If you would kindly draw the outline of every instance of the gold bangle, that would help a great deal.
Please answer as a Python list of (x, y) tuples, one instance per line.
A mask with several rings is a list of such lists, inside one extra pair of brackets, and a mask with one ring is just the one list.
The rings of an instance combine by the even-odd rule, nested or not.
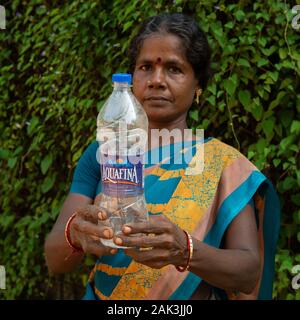
[(188, 233), (187, 233), (189, 240), (189, 259), (187, 264), (187, 268), (185, 269), (189, 270), (190, 269), (190, 265), (193, 255), (193, 240), (190, 234)]

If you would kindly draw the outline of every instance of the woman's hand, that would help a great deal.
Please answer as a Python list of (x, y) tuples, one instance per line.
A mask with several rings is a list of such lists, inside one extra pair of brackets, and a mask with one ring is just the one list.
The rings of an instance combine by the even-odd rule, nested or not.
[[(119, 235), (113, 239), (117, 245), (127, 246), (132, 248), (124, 250), (126, 254), (132, 257), (136, 262), (158, 269), (170, 264), (177, 266), (185, 266), (188, 259), (187, 240), (184, 231), (174, 224), (169, 219), (162, 215), (157, 216), (150, 216), (149, 222), (142, 223), (130, 224), (123, 226), (123, 235)], [(139, 233), (143, 233), (142, 235), (134, 236)], [(142, 248), (149, 248), (143, 250)]]
[(117, 250), (105, 246), (101, 243), (100, 238), (109, 239), (113, 238), (113, 230), (109, 227), (106, 220), (107, 216), (105, 209), (95, 205), (88, 205), (78, 209), (76, 216), (72, 222), (70, 226), (70, 233), (71, 243), (77, 247), (81, 247), (84, 252), (94, 254), (98, 256), (113, 254), (117, 252)]

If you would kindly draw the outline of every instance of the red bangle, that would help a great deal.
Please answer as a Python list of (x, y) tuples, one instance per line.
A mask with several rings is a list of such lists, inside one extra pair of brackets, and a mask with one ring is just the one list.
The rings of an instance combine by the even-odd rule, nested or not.
[(76, 246), (71, 243), (70, 234), (70, 227), (71, 223), (76, 216), (77, 213), (76, 212), (72, 214), (72, 215), (68, 220), (66, 224), (65, 231), (65, 237), (67, 244), (68, 242), (69, 247), (73, 249), (72, 253), (81, 252), (83, 252), (82, 248)]
[(193, 242), (192, 238), (188, 232), (184, 230), (186, 236), (187, 242), (188, 258), (187, 263), (185, 267), (179, 266), (175, 266), (176, 268), (179, 272), (183, 272), (188, 271), (190, 267), (190, 263), (193, 255)]

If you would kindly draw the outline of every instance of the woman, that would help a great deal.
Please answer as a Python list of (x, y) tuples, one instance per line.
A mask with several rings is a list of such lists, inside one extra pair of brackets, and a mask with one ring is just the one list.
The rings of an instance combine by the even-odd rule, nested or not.
[[(104, 223), (99, 225), (98, 221), (105, 221), (107, 213), (96, 205), (100, 198), (100, 169), (96, 160), (97, 142), (90, 145), (81, 158), (76, 169), (72, 185), (56, 223), (46, 241), (45, 252), (49, 270), (56, 273), (69, 272), (82, 260), (84, 253), (93, 253), (99, 258), (89, 278), (85, 299), (213, 299), (224, 298), (247, 299), (271, 299), (275, 249), (279, 226), (278, 201), (271, 184), (246, 158), (233, 148), (215, 139), (210, 138), (204, 141), (193, 139), (189, 148), (193, 153), (192, 161), (179, 165), (172, 163), (146, 166), (145, 194), (150, 215), (149, 223), (142, 223), (123, 226), (123, 234), (116, 237)], [(149, 121), (149, 129), (178, 129), (182, 132), (187, 128), (186, 117), (194, 98), (198, 98), (208, 81), (210, 53), (206, 38), (193, 19), (181, 14), (168, 14), (148, 18), (131, 44), (129, 51), (133, 76), (133, 92), (146, 111)], [(200, 146), (204, 147), (204, 169), (202, 173), (190, 175), (186, 174), (192, 163), (202, 156)], [(113, 239), (116, 244), (130, 247), (147, 248), (151, 250), (128, 249), (120, 250), (104, 247), (99, 240), (101, 238)], [(173, 159), (179, 156), (174, 147)], [(143, 233), (138, 237), (129, 237), (136, 233)]]

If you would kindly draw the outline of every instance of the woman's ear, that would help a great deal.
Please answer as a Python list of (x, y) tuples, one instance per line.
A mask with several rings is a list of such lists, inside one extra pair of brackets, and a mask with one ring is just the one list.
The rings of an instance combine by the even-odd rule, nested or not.
[(199, 99), (202, 93), (202, 88), (198, 85), (197, 84), (195, 95), (196, 96), (195, 99), (196, 103), (199, 104)]

